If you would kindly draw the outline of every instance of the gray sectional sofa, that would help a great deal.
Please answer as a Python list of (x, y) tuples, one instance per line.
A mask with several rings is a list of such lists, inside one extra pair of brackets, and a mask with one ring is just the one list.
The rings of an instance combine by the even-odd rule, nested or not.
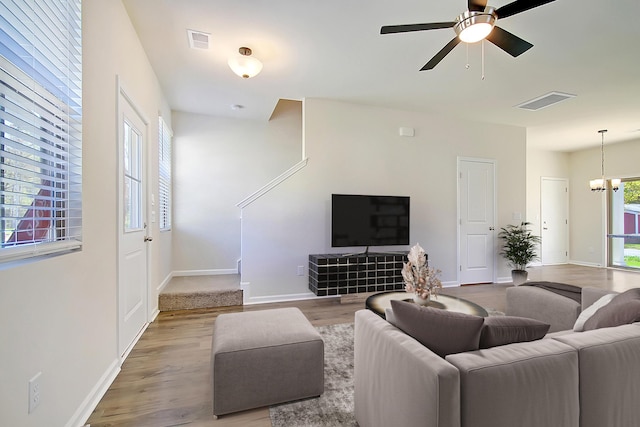
[[(511, 344), (480, 350), (448, 355), (442, 358), (384, 319), (366, 309), (355, 313), (355, 414), (360, 427), (394, 426), (463, 427), (637, 427), (640, 423), (640, 347), (640, 323), (582, 332), (565, 331), (548, 334), (541, 340)], [(582, 307), (586, 308), (606, 291), (592, 290), (583, 293)]]

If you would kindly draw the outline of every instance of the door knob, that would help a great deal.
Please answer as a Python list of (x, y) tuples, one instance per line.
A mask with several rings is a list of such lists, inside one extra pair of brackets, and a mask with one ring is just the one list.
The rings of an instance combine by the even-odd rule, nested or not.
[(489, 230), (491, 231), (494, 231), (495, 229), (495, 228), (491, 226), (490, 228), (489, 226)]
[(149, 242), (153, 240), (153, 238), (148, 236), (145, 236), (144, 238), (144, 242)]

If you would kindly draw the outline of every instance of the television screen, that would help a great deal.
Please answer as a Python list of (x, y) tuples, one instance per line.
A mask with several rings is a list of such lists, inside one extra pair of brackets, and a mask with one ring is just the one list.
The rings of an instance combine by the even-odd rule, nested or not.
[(409, 245), (409, 238), (410, 198), (402, 196), (382, 196), (362, 195), (332, 194), (331, 227), (331, 247), (381, 246), (398, 245)]

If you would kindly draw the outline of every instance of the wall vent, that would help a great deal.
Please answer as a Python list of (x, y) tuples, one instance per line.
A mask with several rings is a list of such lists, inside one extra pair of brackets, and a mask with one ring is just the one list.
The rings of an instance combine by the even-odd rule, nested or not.
[(575, 97), (576, 95), (559, 92), (554, 91), (531, 100), (525, 102), (516, 106), (518, 108), (532, 111), (536, 111), (567, 99)]
[(190, 47), (194, 49), (209, 49), (209, 42), (210, 34), (198, 31), (191, 30), (187, 30), (189, 42)]

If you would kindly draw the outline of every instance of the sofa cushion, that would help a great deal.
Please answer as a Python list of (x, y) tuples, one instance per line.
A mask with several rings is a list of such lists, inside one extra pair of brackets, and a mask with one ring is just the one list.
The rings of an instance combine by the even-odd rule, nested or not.
[(638, 360), (640, 345), (640, 327), (635, 324), (570, 334), (553, 339), (564, 343), (578, 350), (579, 365), (580, 411), (580, 427), (594, 427), (611, 426), (626, 427), (637, 426), (640, 419), (640, 407), (637, 403), (638, 399), (640, 379), (640, 364)]
[(591, 318), (598, 310), (608, 304), (617, 294), (608, 294), (603, 296), (596, 301), (592, 304), (582, 311), (575, 323), (573, 329), (574, 332), (581, 332), (584, 330), (584, 326), (587, 320)]
[(585, 322), (584, 327), (585, 331), (608, 327), (613, 327), (640, 321), (640, 288), (634, 288), (617, 295), (606, 305), (598, 310)]
[(392, 300), (391, 303), (397, 327), (415, 339), (435, 353), (442, 357), (451, 354), (478, 349), (481, 331), (484, 321), (483, 317), (443, 310), (430, 307), (426, 307), (403, 301)]
[(534, 342), (517, 343), (481, 350), (449, 355), (445, 359), (460, 371), (460, 399), (462, 427), (576, 427), (580, 426), (579, 411), (578, 353), (571, 347), (552, 339), (545, 339)]
[(549, 324), (533, 319), (511, 316), (498, 316), (485, 318), (480, 338), (479, 348), (483, 349), (512, 343), (532, 341), (540, 339), (544, 337), (550, 328)]

